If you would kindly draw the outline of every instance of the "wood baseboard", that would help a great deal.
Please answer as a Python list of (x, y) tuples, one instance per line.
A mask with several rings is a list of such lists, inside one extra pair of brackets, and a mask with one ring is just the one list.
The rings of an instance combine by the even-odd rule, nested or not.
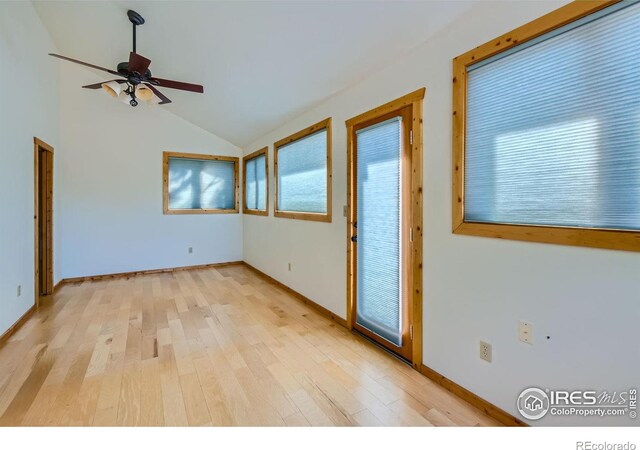
[(34, 304), (6, 331), (0, 336), (0, 346), (4, 344), (4, 342), (8, 340), (30, 317), (37, 309), (36, 305)]
[(529, 425), (487, 401), (432, 369), (423, 364), (420, 371), (423, 375), (430, 379), (462, 399), (486, 413), (489, 416), (506, 426), (518, 426), (525, 427)]
[(232, 261), (230, 262), (216, 263), (197, 265), (147, 270), (98, 275), (62, 279), (56, 286), (56, 289), (64, 284), (80, 283), (87, 281), (98, 281), (122, 278), (130, 278), (136, 276), (161, 273), (202, 269), (243, 264), (243, 261)]
[(314, 309), (322, 315), (334, 321), (343, 327), (348, 328), (347, 321), (303, 295), (268, 275), (256, 268), (245, 262), (243, 262), (244, 265), (255, 272), (260, 276), (271, 283), (276, 285), (289, 293), (306, 305)]

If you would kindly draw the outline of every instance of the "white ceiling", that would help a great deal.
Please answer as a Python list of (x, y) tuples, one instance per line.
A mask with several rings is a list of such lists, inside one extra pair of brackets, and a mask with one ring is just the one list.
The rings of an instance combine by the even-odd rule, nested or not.
[[(127, 9), (135, 9), (147, 22), (137, 30), (137, 52), (152, 60), (151, 69), (155, 76), (205, 85), (204, 95), (166, 89), (162, 90), (175, 103), (163, 106), (175, 114), (241, 147), (246, 145), (338, 92), (355, 84), (414, 48), (466, 11), (469, 2), (436, 1), (420, 2), (319, 1), (199, 2), (173, 1), (102, 1), (98, 2), (36, 1), (35, 6), (60, 53), (66, 56), (114, 69), (118, 62), (127, 60), (131, 45), (131, 25), (126, 16)], [(85, 95), (100, 95), (87, 90)]]

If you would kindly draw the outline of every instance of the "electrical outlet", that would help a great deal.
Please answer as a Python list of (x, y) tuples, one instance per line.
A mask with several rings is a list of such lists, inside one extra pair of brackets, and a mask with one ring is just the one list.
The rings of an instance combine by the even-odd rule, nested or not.
[(20, 297), (21, 295), (21, 285), (18, 285), (17, 288), (17, 297)]
[(532, 323), (524, 321), (519, 322), (518, 330), (519, 340), (530, 345), (533, 345), (533, 338)]
[(292, 265), (289, 261), (288, 266), (288, 271), (291, 271), (292, 269)]
[(191, 254), (193, 253), (193, 247), (188, 247), (188, 253)]
[(479, 351), (479, 355), (481, 359), (486, 361), (490, 363), (492, 362), (492, 345), (483, 341), (480, 341)]

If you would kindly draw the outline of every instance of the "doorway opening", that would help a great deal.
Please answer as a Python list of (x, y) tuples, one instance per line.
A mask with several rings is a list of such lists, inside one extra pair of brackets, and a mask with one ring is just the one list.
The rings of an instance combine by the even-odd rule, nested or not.
[(418, 370), (422, 363), (422, 105), (425, 89), (421, 89), (347, 121), (348, 151), (347, 283), (347, 311), (349, 327), (409, 362)]
[(35, 266), (35, 298), (36, 308), (40, 305), (41, 297), (53, 294), (54, 285), (53, 280), (53, 170), (54, 148), (37, 138), (34, 138), (34, 196)]

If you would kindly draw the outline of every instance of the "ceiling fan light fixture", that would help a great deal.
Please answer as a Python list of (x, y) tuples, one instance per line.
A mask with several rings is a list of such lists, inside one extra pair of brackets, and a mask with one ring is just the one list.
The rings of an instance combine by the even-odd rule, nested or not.
[(124, 103), (129, 104), (131, 99), (130, 95), (125, 92), (126, 91), (121, 91), (119, 95), (116, 98)]
[(153, 91), (147, 86), (143, 84), (138, 84), (135, 90), (135, 93), (136, 97), (144, 101), (148, 101), (152, 99), (155, 95)]
[(129, 20), (133, 25), (133, 50), (129, 54), (128, 62), (122, 62), (117, 65), (117, 69), (113, 70), (57, 54), (49, 53), (51, 56), (124, 78), (100, 83), (90, 84), (82, 87), (88, 89), (97, 90), (102, 89), (112, 97), (127, 103), (134, 107), (139, 104), (138, 100), (160, 104), (168, 104), (172, 101), (158, 90), (154, 85), (177, 90), (200, 93), (204, 92), (203, 86), (195, 84), (153, 77), (149, 68), (152, 61), (136, 52), (136, 27), (145, 23), (144, 19), (132, 9), (127, 12)]
[(111, 82), (103, 83), (101, 88), (111, 96), (115, 98), (119, 96), (122, 91), (121, 84), (116, 81), (109, 81)]

